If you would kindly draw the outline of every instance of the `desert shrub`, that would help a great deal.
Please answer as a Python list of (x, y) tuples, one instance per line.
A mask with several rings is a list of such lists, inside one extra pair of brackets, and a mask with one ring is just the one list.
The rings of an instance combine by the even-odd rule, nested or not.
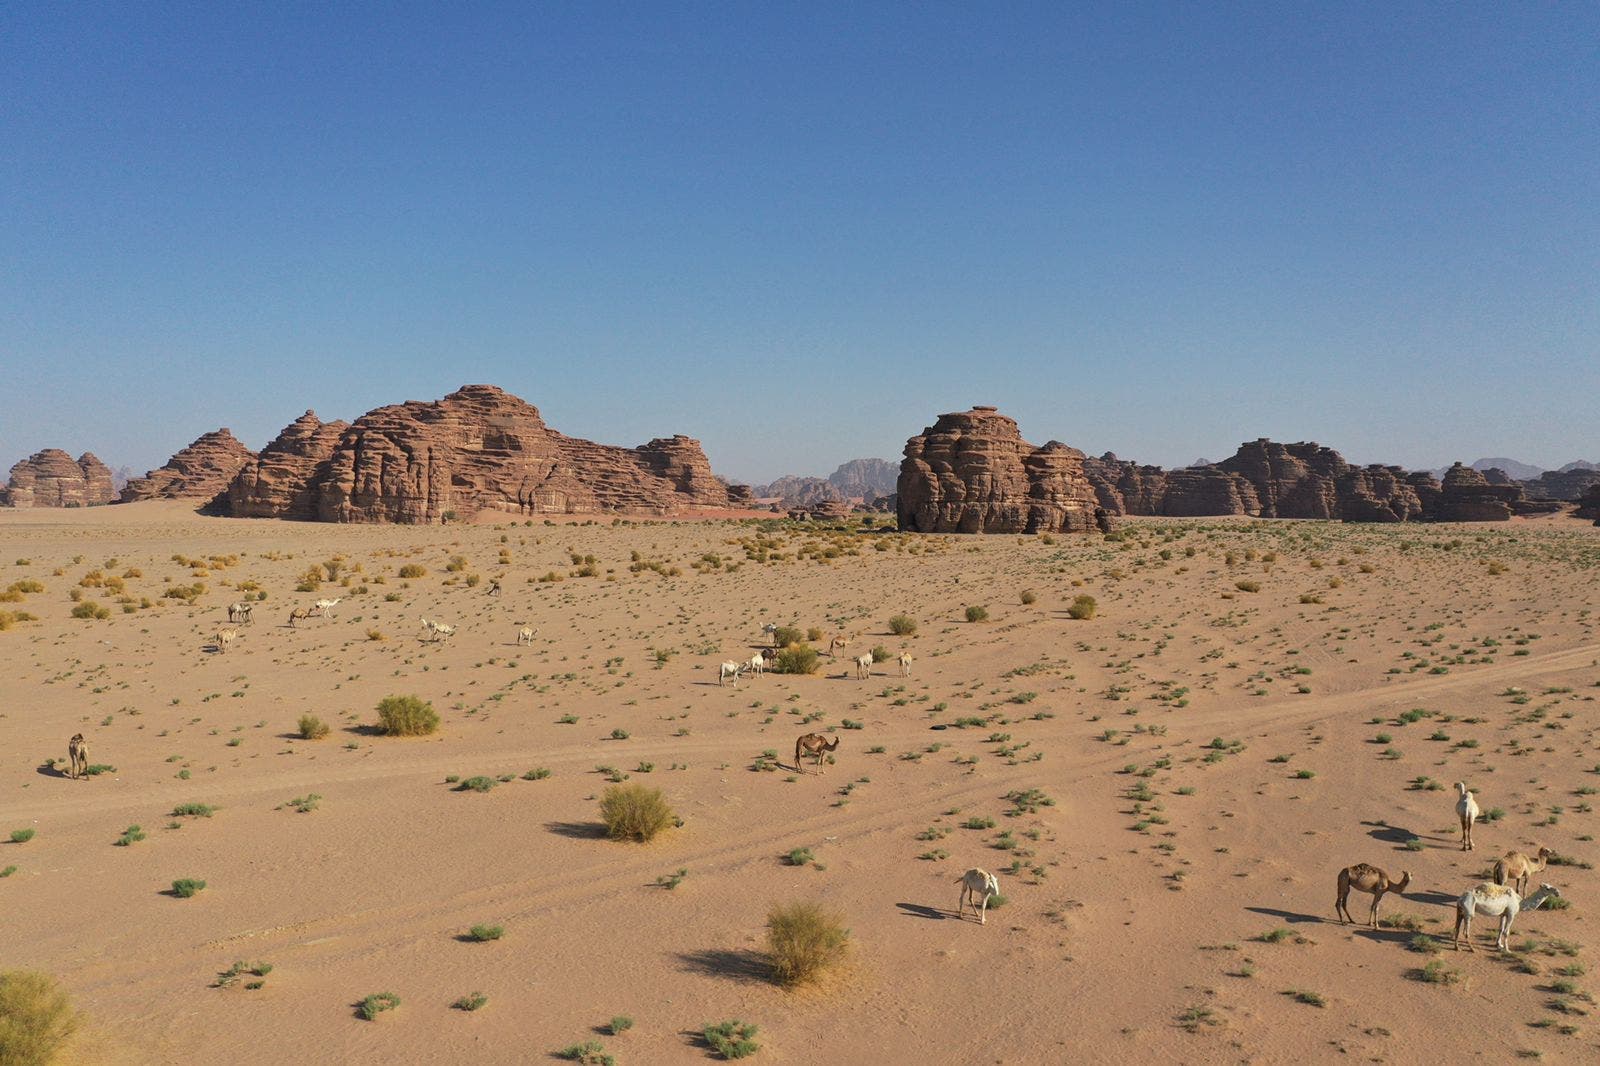
[(212, 816), (216, 808), (206, 804), (197, 802), (187, 802), (175, 806), (171, 813), (171, 817), (204, 817), (208, 818)]
[(427, 573), (427, 568), (419, 564), (406, 564), (399, 569), (398, 576), (403, 579), (412, 579), (424, 577)]
[(488, 1002), (488, 997), (480, 992), (475, 992), (468, 996), (463, 996), (451, 1004), (453, 1008), (469, 1012), (479, 1010)]
[(396, 1008), (401, 1003), (399, 995), (390, 992), (383, 992), (366, 996), (357, 1007), (357, 1012), (363, 1019), (371, 1021), (375, 1019), (379, 1013)]
[(384, 697), (377, 706), (381, 730), (389, 736), (414, 736), (431, 734), (437, 730), (440, 722), (439, 716), (430, 703), (414, 695)]
[(825, 636), (824, 631), (819, 627), (811, 627), (806, 630), (805, 640), (813, 643), (820, 642)]
[(8, 588), (12, 591), (28, 594), (41, 593), (45, 591), (45, 587), (40, 581), (29, 579), (24, 579), (12, 583)]
[(1252, 580), (1240, 580), (1235, 583), (1235, 587), (1240, 591), (1254, 593), (1260, 590), (1260, 583)]
[(11, 842), (18, 844), (25, 843), (33, 839), (36, 834), (36, 830), (31, 828), (11, 830), (10, 837)]
[(575, 1044), (554, 1053), (557, 1057), (578, 1063), (582, 1066), (614, 1066), (615, 1061), (614, 1057), (605, 1052), (604, 1045), (593, 1039), (580, 1044)]
[(966, 620), (970, 623), (976, 623), (988, 620), (988, 613), (986, 607), (973, 605), (966, 608), (965, 613)]
[(490, 942), (500, 939), (504, 933), (504, 928), (499, 925), (478, 924), (472, 927), (469, 932), (470, 939), (477, 942)]
[(905, 636), (914, 634), (918, 627), (918, 623), (908, 615), (900, 614), (890, 618), (888, 622), (889, 629), (894, 635)]
[(330, 732), (330, 727), (317, 716), (309, 714), (303, 714), (299, 719), (297, 728), (300, 736), (304, 739), (311, 740), (325, 738)]
[(49, 976), (38, 972), (15, 970), (0, 973), (0, 1062), (10, 1066), (44, 1066), (55, 1061), (79, 1026), (79, 1018), (66, 995)]
[(208, 886), (207, 882), (201, 879), (183, 878), (172, 882), (172, 893), (180, 898), (190, 898)]
[(791, 986), (817, 979), (843, 959), (849, 941), (849, 931), (843, 926), (841, 916), (818, 903), (802, 902), (774, 907), (769, 914), (767, 924), (767, 945), (775, 978), (782, 984)]
[(895, 656), (884, 646), (878, 645), (872, 648), (871, 653), (875, 663), (880, 663), (888, 661)]
[(452, 555), (446, 567), (447, 572), (456, 573), (466, 570), (467, 562), (465, 557), (461, 555)]
[(105, 619), (110, 617), (111, 612), (108, 608), (94, 601), (84, 601), (77, 604), (71, 611), (72, 617), (82, 619)]
[(1087, 595), (1078, 595), (1068, 607), (1068, 616), (1076, 620), (1087, 620), (1094, 618), (1097, 607), (1097, 602), (1093, 596)]
[(796, 643), (785, 647), (776, 654), (772, 668), (778, 674), (809, 674), (816, 672), (818, 661), (818, 654), (815, 649), (804, 643)]
[(1037, 600), (1037, 594), (1032, 590), (1024, 590), (1020, 595), (1020, 602), (1024, 605), (1033, 605)]
[(618, 784), (607, 788), (601, 798), (600, 812), (610, 838), (616, 840), (629, 839), (644, 842), (652, 839), (662, 831), (678, 823), (678, 819), (660, 790), (640, 784)]
[(386, 640), (386, 635), (380, 629), (374, 628), (369, 628), (366, 632), (366, 637), (368, 641), (375, 642), (380, 642)]
[(146, 839), (146, 834), (138, 824), (128, 826), (120, 838), (113, 842), (115, 846), (127, 847), (136, 842)]
[(805, 638), (801, 630), (791, 626), (781, 626), (774, 631), (774, 638), (776, 645), (780, 648), (799, 643)]
[(706, 1026), (703, 1032), (704, 1039), (711, 1048), (725, 1059), (741, 1059), (755, 1053), (760, 1048), (754, 1039), (758, 1032), (758, 1026), (734, 1019)]
[(613, 1036), (620, 1035), (633, 1027), (634, 1021), (632, 1017), (623, 1015), (613, 1016), (608, 1025), (610, 1031)]
[(456, 791), (474, 791), (482, 793), (490, 791), (495, 785), (494, 779), (488, 776), (478, 775), (466, 779), (456, 786)]

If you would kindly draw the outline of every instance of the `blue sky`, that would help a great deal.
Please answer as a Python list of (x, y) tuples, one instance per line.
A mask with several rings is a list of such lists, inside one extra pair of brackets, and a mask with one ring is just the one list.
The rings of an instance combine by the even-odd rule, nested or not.
[(1226, 456), (1243, 439), (1321, 440), (1355, 460), (1426, 466), (1501, 454), (1546, 466), (1600, 455), (1594, 404), (1600, 385), (1600, 7), (1590, 4), (343, 4), (23, 3), (0, 4), (0, 468), (49, 445), (144, 469), (218, 424), (258, 448), (308, 406), (328, 419), (489, 381), (527, 398), (562, 432), (623, 445), (678, 431), (701, 437), (717, 471), (744, 481), (827, 471), (852, 456), (891, 457), (940, 412), (991, 402), (1019, 420), (1025, 436), (1170, 465)]

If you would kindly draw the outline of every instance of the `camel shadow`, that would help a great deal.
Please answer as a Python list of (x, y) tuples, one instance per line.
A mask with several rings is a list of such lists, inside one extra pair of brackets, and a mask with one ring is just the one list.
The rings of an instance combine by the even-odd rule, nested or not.
[(950, 916), (936, 908), (919, 904), (902, 902), (895, 905), (902, 911), (905, 916), (936, 920), (947, 920)]
[(1279, 918), (1291, 924), (1311, 923), (1324, 924), (1333, 924), (1329, 919), (1320, 916), (1274, 908), (1260, 907), (1246, 907), (1247, 911)]
[(762, 952), (746, 949), (707, 949), (705, 950), (679, 953), (677, 957), (684, 970), (692, 973), (738, 981), (772, 982), (771, 968), (766, 956)]
[(53, 766), (49, 764), (40, 764), (36, 769), (36, 773), (43, 776), (61, 778), (70, 778), (69, 773), (61, 769), (57, 766)]
[(574, 822), (547, 822), (545, 828), (552, 833), (573, 839), (589, 839), (596, 840), (605, 838), (607, 834), (606, 826), (602, 823)]
[(1459, 897), (1441, 892), (1423, 891), (1406, 893), (1403, 898), (1411, 902), (1444, 906), (1453, 906)]
[(1379, 943), (1400, 944), (1408, 943), (1418, 934), (1407, 930), (1382, 928), (1374, 929), (1369, 926), (1359, 926), (1354, 930), (1356, 935)]
[(1424, 840), (1422, 835), (1403, 827), (1393, 826), (1381, 821), (1365, 821), (1360, 824), (1370, 827), (1369, 837), (1380, 842), (1395, 845), (1396, 850), (1405, 850), (1410, 840)]

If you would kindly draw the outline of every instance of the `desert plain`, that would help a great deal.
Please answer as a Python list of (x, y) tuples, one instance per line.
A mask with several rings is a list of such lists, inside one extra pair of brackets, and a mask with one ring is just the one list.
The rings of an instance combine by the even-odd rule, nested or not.
[[(353, 526), (197, 517), (188, 503), (160, 501), (107, 508), (0, 513), (0, 583), (12, 621), (0, 641), (0, 966), (52, 974), (84, 1015), (74, 1058), (99, 1062), (539, 1062), (593, 1040), (619, 1063), (710, 1062), (705, 1025), (733, 1018), (758, 1025), (756, 1063), (1242, 1062), (1595, 1060), (1595, 797), (1600, 794), (1600, 529), (1560, 515), (1488, 525), (1129, 519), (1111, 536), (922, 536), (851, 523), (517, 519), (444, 526)], [(1474, 953), (1451, 950), (1454, 903), (1505, 852), (1545, 847), (1559, 905), (1518, 916), (1506, 955), (1493, 950), (1494, 919), (1477, 919)], [(785, 989), (770, 976), (763, 929), (771, 907), (803, 900), (835, 909), (851, 932), (846, 961), (813, 985)], [(646, 844), (605, 839), (597, 798), (622, 780), (659, 787), (683, 822)], [(766, 622), (818, 630), (819, 671), (718, 683), (718, 664), (767, 646)], [(1357, 861), (1412, 875), (1376, 930), (1334, 919), (1336, 872)], [(442, 716), (437, 734), (405, 739), (376, 734), (377, 703), (388, 695), (418, 695)], [(970, 866), (996, 873), (1004, 898), (980, 921), (956, 914), (959, 876)], [(820, 773), (792, 765), (795, 737), (814, 730), (840, 741)], [(1461, 851), (1454, 782), (1467, 782), (1486, 815)], [(212, 644), (230, 603), (252, 599), (255, 618), (223, 653)], [(67, 776), (67, 738), (82, 732), (97, 774)], [(338, 596), (334, 612), (289, 626), (290, 609)], [(364, 1021), (356, 1004), (382, 991), (400, 1005)], [(859, 680), (853, 657), (877, 647), (889, 656)], [(330, 735), (302, 739), (301, 716), (320, 716)], [(422, 617), (456, 626), (449, 639), (429, 639)], [(1068, 617), (1077, 596), (1095, 598), (1092, 618)], [(188, 899), (171, 888), (185, 877), (207, 885)]]

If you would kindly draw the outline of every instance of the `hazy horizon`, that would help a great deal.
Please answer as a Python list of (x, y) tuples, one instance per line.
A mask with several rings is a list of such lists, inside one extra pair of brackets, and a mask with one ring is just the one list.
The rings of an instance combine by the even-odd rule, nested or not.
[(1242, 440), (1319, 441), (1352, 460), (1431, 469), (1494, 455), (1548, 467), (1600, 457), (1591, 405), (1600, 388), (1600, 76), (1592, 59), (1600, 8), (1475, 6), (1189, 7), (690, 5), (620, 9), (492, 3), (351, 10), (312, 5), (0, 6), (0, 253), (6, 297), (0, 339), (9, 402), (0, 425), (0, 470), (47, 446), (145, 472), (202, 433), (224, 425), (255, 450), (308, 407), (330, 420), (487, 381), (525, 398), (561, 433), (624, 446), (679, 432), (701, 439), (717, 473), (748, 483), (829, 472), (849, 458), (890, 458), (941, 413), (987, 402), (1019, 421), (1024, 437), (1171, 467), (1230, 455)]

